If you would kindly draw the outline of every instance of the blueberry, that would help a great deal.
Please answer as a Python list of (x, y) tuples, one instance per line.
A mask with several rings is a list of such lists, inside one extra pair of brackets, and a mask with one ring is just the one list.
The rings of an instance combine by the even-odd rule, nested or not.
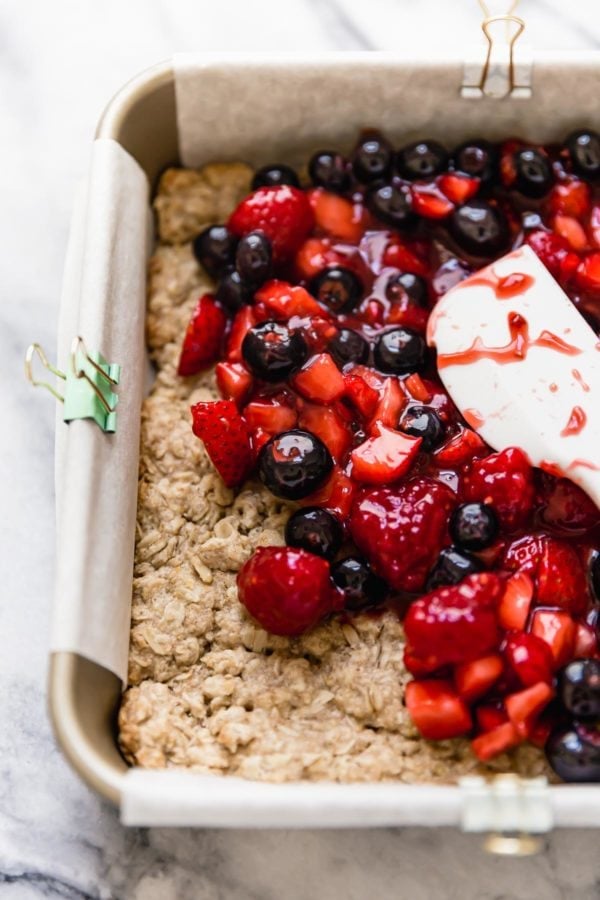
[(445, 427), (437, 412), (428, 406), (414, 405), (407, 409), (400, 422), (400, 430), (409, 435), (422, 438), (421, 449), (428, 452), (436, 448), (443, 440), (445, 433)]
[(251, 373), (264, 381), (273, 382), (284, 380), (301, 367), (308, 357), (308, 346), (303, 336), (297, 331), (290, 330), (286, 325), (275, 322), (266, 322), (250, 328), (243, 340), (241, 349), (244, 362)]
[(422, 307), (427, 307), (428, 294), (426, 282), (421, 276), (408, 272), (391, 275), (386, 285), (385, 293), (388, 300), (392, 302), (402, 300), (405, 296), (416, 305)]
[(424, 338), (419, 334), (407, 328), (399, 327), (381, 334), (375, 346), (374, 351), (374, 359), (376, 368), (383, 372), (393, 374), (408, 374), (422, 369), (426, 361), (426, 346)]
[(428, 576), (426, 588), (429, 591), (445, 585), (455, 585), (468, 576), (479, 572), (483, 569), (481, 563), (469, 554), (454, 547), (443, 548)]
[(333, 192), (343, 193), (350, 187), (349, 163), (342, 155), (334, 151), (324, 150), (316, 153), (311, 157), (308, 167), (310, 178), (315, 185)]
[(593, 659), (579, 659), (571, 662), (562, 669), (558, 676), (558, 695), (563, 705), (575, 718), (583, 720), (596, 720), (600, 718), (600, 661)]
[(387, 140), (376, 132), (370, 132), (365, 135), (354, 151), (352, 159), (352, 165), (354, 173), (358, 181), (364, 183), (369, 183), (385, 179), (391, 168), (393, 150), (391, 146)]
[(343, 537), (343, 530), (337, 518), (325, 510), (318, 507), (306, 507), (293, 513), (286, 524), (285, 533), (286, 543), (290, 546), (297, 547), (328, 559), (334, 558), (340, 548)]
[(215, 297), (226, 310), (231, 313), (235, 313), (242, 307), (250, 302), (252, 298), (252, 290), (242, 279), (238, 271), (230, 267), (222, 274), (215, 292)]
[(349, 329), (340, 329), (336, 335), (330, 342), (328, 346), (328, 350), (339, 368), (342, 369), (347, 363), (363, 363), (367, 362), (370, 352), (370, 347), (368, 342), (359, 333)]
[(256, 171), (253, 178), (251, 186), (253, 191), (261, 187), (288, 185), (298, 188), (300, 185), (298, 177), (294, 169), (286, 165), (280, 164), (268, 165)]
[(497, 208), (482, 200), (474, 199), (456, 209), (449, 218), (449, 228), (452, 236), (461, 249), (473, 255), (486, 257), (493, 256), (508, 248), (510, 235), (507, 221), (505, 215)]
[(527, 197), (536, 198), (543, 197), (549, 190), (553, 181), (553, 177), (551, 164), (547, 156), (534, 148), (526, 148), (515, 152), (513, 159), (516, 172), (515, 188)]
[(490, 142), (482, 139), (473, 139), (465, 142), (456, 148), (452, 154), (451, 165), (454, 170), (480, 179), (483, 185), (494, 180), (497, 172), (498, 156), (496, 149)]
[(263, 484), (276, 496), (284, 499), (297, 500), (307, 496), (319, 488), (331, 473), (333, 466), (332, 457), (324, 443), (316, 436), (306, 431), (296, 429), (274, 436), (261, 449), (258, 459), (258, 475)]
[(448, 154), (442, 145), (434, 141), (419, 141), (403, 147), (397, 154), (395, 162), (397, 170), (402, 177), (411, 180), (427, 179), (439, 174), (445, 168), (448, 158)]
[(545, 747), (545, 752), (550, 765), (560, 778), (567, 782), (595, 782), (600, 781), (600, 748), (591, 743), (586, 742), (574, 727), (560, 728), (550, 735)]
[(334, 312), (350, 312), (362, 298), (363, 286), (358, 276), (351, 270), (342, 266), (329, 266), (317, 274), (311, 284), (311, 291), (318, 300)]
[(397, 229), (405, 229), (413, 225), (416, 221), (416, 216), (413, 211), (410, 195), (406, 187), (393, 183), (386, 183), (380, 185), (376, 185), (368, 191), (365, 200), (368, 209), (377, 219)]
[(345, 593), (345, 608), (351, 611), (357, 611), (380, 605), (385, 599), (387, 592), (387, 587), (384, 581), (374, 574), (366, 562), (355, 557), (349, 557), (335, 563), (331, 568), (331, 575), (335, 585)]
[(194, 238), (192, 246), (194, 256), (211, 277), (217, 277), (222, 271), (233, 263), (238, 239), (223, 225), (212, 225), (205, 229)]
[(454, 511), (451, 517), (449, 526), (452, 539), (463, 549), (475, 551), (482, 550), (494, 542), (499, 530), (499, 520), (493, 507), (484, 503), (472, 502), (460, 505)]
[(597, 604), (600, 604), (600, 550), (594, 549), (590, 555), (589, 564), (589, 582), (593, 598)]
[(594, 131), (585, 130), (573, 132), (566, 140), (566, 144), (571, 160), (574, 172), (584, 179), (594, 181), (600, 178), (600, 135)]
[(269, 278), (271, 273), (272, 253), (271, 241), (261, 232), (249, 233), (240, 239), (236, 252), (236, 267), (242, 279), (254, 285), (259, 285)]

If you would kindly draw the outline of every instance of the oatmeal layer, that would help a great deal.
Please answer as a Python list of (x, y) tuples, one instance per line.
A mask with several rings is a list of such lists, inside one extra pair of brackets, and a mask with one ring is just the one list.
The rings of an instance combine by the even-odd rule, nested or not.
[(395, 614), (356, 615), (349, 624), (335, 619), (296, 639), (272, 636), (254, 623), (237, 600), (236, 573), (258, 546), (283, 545), (283, 529), (292, 506), (276, 498), (254, 480), (236, 494), (224, 486), (191, 429), (190, 404), (218, 397), (212, 371), (184, 380), (175, 373), (184, 332), (198, 297), (215, 286), (193, 257), (189, 241), (206, 225), (222, 220), (249, 188), (252, 171), (242, 164), (216, 164), (197, 171), (171, 169), (163, 175), (155, 202), (158, 224), (158, 245), (149, 265), (147, 333), (149, 350), (158, 372), (153, 388), (143, 405), (138, 510), (128, 686), (119, 712), (120, 745), (130, 763), (148, 767), (192, 767), (200, 772), (225, 773), (266, 781), (308, 780), (450, 782), (467, 773), (512, 770), (528, 776), (547, 772), (542, 754), (526, 744), (484, 766), (476, 762), (465, 739), (431, 743), (420, 738), (403, 704), (404, 685), (410, 678), (403, 665), (403, 630)]

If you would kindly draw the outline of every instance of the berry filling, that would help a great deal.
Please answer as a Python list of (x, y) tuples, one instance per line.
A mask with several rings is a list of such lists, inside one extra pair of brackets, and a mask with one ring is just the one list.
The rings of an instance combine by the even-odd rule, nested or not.
[(202, 295), (184, 337), (178, 372), (186, 378), (214, 364), (221, 401), (197, 403), (192, 409), (193, 427), (227, 486), (236, 488), (254, 474), (275, 496), (298, 503), (285, 528), (286, 547), (260, 547), (238, 573), (239, 600), (260, 625), (274, 634), (295, 636), (329, 617), (393, 611), (404, 618), (406, 667), (413, 677), (406, 690), (405, 704), (420, 735), (433, 741), (468, 735), (475, 755), (485, 761), (527, 740), (545, 746), (550, 765), (566, 780), (600, 780), (600, 660), (597, 637), (600, 596), (600, 512), (583, 492), (564, 477), (532, 468), (519, 445), (494, 453), (478, 435), (475, 410), (458, 411), (437, 377), (436, 359), (424, 341), (428, 318), (440, 296), (467, 276), (523, 242), (532, 248), (596, 331), (600, 330), (600, 136), (587, 130), (569, 135), (563, 145), (531, 146), (515, 139), (496, 145), (482, 139), (470, 139), (449, 152), (436, 141), (419, 141), (396, 150), (381, 133), (364, 132), (350, 155), (322, 149), (309, 160), (307, 186), (289, 166), (274, 163), (256, 172), (251, 191), (225, 223), (207, 227), (192, 243), (196, 259), (216, 281), (214, 295)]

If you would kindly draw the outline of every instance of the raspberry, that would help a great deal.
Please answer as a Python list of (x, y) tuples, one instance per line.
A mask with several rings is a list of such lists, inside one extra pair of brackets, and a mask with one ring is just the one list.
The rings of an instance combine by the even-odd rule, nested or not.
[(263, 628), (273, 634), (293, 636), (298, 635), (315, 626), (323, 617), (334, 609), (334, 594), (329, 575), (329, 565), (325, 560), (304, 550), (288, 547), (260, 547), (238, 573), (237, 582), (240, 601)]
[(469, 662), (484, 656), (497, 648), (499, 641), (499, 632), (496, 620), (495, 605), (503, 590), (503, 580), (497, 575), (489, 572), (470, 575), (457, 585), (445, 586), (431, 592), (413, 603), (410, 607), (404, 623), (407, 644), (412, 655), (418, 657), (435, 657), (439, 666)]
[(417, 591), (423, 588), (428, 572), (447, 539), (447, 522), (457, 497), (446, 485), (428, 478), (418, 478), (393, 488), (375, 488), (362, 492), (353, 506), (350, 518), (350, 533), (357, 546), (366, 556), (375, 572), (397, 590)]
[(532, 509), (534, 498), (533, 471), (524, 453), (519, 448), (508, 448), (499, 453), (492, 454), (483, 459), (474, 461), (464, 479), (465, 500), (482, 502), (493, 506), (500, 520), (502, 527), (509, 531), (514, 531), (524, 523)]

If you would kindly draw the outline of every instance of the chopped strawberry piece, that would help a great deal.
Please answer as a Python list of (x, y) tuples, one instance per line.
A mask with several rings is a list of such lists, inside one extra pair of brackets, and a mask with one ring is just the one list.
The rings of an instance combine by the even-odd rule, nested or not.
[(475, 712), (478, 729), (484, 732), (491, 731), (508, 721), (508, 718), (505, 711), (497, 705), (491, 704), (483, 704), (478, 706)]
[(578, 252), (582, 252), (588, 249), (588, 241), (586, 233), (583, 227), (579, 221), (573, 217), (561, 214), (558, 214), (553, 217), (552, 226), (555, 233), (566, 240), (572, 250)]
[(298, 417), (295, 409), (280, 403), (275, 399), (271, 400), (265, 399), (256, 399), (249, 403), (243, 410), (243, 415), (250, 428), (254, 431), (260, 429), (271, 437), (296, 427)]
[(460, 431), (434, 452), (432, 461), (439, 466), (460, 466), (483, 454), (487, 451), (487, 446), (477, 433), (469, 428), (460, 425)]
[(430, 478), (416, 478), (392, 488), (373, 488), (361, 492), (353, 506), (350, 518), (350, 533), (357, 547), (364, 553), (375, 572), (397, 590), (418, 591), (423, 588), (428, 573), (447, 539), (448, 518), (456, 502), (456, 496), (450, 488)]
[(309, 237), (300, 247), (295, 255), (294, 266), (295, 272), (299, 279), (309, 281), (327, 266), (345, 263), (344, 255), (336, 252), (333, 248), (331, 239), (327, 237)]
[(568, 613), (560, 610), (542, 609), (535, 609), (532, 617), (531, 632), (549, 645), (554, 661), (554, 668), (557, 669), (564, 665), (572, 658), (577, 634), (576, 624)]
[(403, 390), (401, 383), (395, 377), (389, 377), (384, 380), (378, 403), (373, 414), (371, 431), (378, 423), (390, 428), (396, 428), (398, 424), (401, 413), (407, 401), (407, 397)]
[(211, 294), (205, 294), (199, 299), (185, 334), (178, 367), (178, 375), (183, 376), (188, 376), (196, 374), (211, 365), (219, 358), (227, 322), (225, 314)]
[(580, 659), (594, 657), (598, 654), (598, 645), (595, 631), (588, 623), (578, 622), (576, 628), (575, 644), (573, 652), (574, 658)]
[(553, 676), (553, 659), (548, 645), (539, 637), (534, 634), (519, 632), (507, 635), (503, 652), (508, 667), (517, 677), (522, 685), (526, 687), (533, 685), (541, 681), (551, 684)]
[(306, 289), (298, 285), (293, 285), (285, 281), (273, 279), (262, 285), (255, 295), (255, 300), (263, 305), (269, 313), (271, 318), (282, 319), (286, 320), (293, 316), (308, 317), (323, 317), (327, 314), (320, 305), (309, 293)]
[(589, 218), (589, 229), (592, 241), (598, 247), (600, 247), (600, 205), (594, 205)]
[(290, 547), (259, 547), (238, 573), (237, 582), (240, 601), (261, 626), (271, 633), (279, 635), (298, 635), (312, 628), (326, 615), (332, 611), (334, 600), (329, 574), (329, 565), (325, 560), (304, 550)]
[(380, 423), (375, 423), (372, 430), (372, 436), (351, 452), (352, 477), (359, 482), (376, 485), (383, 485), (397, 480), (410, 469), (416, 457), (422, 438), (413, 436), (391, 429)]
[(502, 525), (506, 530), (511, 531), (522, 525), (533, 508), (534, 494), (533, 471), (525, 454), (518, 448), (513, 447), (490, 455), (484, 459), (474, 461), (464, 481), (465, 500), (478, 501), (493, 505)]
[(600, 291), (600, 252), (593, 252), (584, 258), (578, 265), (576, 275), (576, 281), (578, 286), (587, 290)]
[(340, 463), (344, 460), (350, 448), (352, 441), (352, 434), (339, 414), (335, 409), (309, 403), (300, 403), (299, 426), (320, 438), (327, 447), (335, 462)]
[(318, 491), (299, 501), (301, 505), (318, 506), (332, 513), (345, 522), (349, 515), (352, 505), (355, 488), (354, 482), (337, 466), (335, 466), (327, 482)]
[(404, 272), (409, 272), (423, 276), (428, 275), (428, 269), (425, 261), (417, 250), (412, 246), (405, 242), (400, 241), (397, 237), (393, 237), (383, 253), (382, 262), (384, 266), (396, 268)]
[(472, 728), (471, 714), (463, 701), (455, 692), (450, 681), (431, 679), (422, 681), (412, 681), (406, 686), (405, 700), (408, 711), (414, 724), (424, 738), (431, 740), (444, 740), (467, 734)]
[(579, 256), (573, 252), (565, 239), (551, 232), (536, 229), (526, 236), (525, 243), (529, 245), (554, 277), (562, 283), (570, 279), (579, 265)]
[(242, 359), (241, 346), (248, 330), (258, 323), (253, 307), (245, 306), (237, 312), (233, 320), (226, 347), (226, 354), (228, 361), (240, 363)]
[(309, 191), (309, 200), (314, 213), (316, 227), (333, 237), (352, 243), (359, 243), (367, 224), (367, 218), (363, 206), (352, 202), (338, 195), (320, 188)]
[(435, 656), (441, 664), (463, 664), (487, 655), (498, 648), (499, 636), (495, 614), (495, 605), (502, 592), (502, 580), (495, 574), (486, 572), (469, 576), (458, 584), (439, 588), (420, 598), (411, 604), (404, 622), (406, 638), (415, 656)]
[(411, 184), (412, 207), (415, 212), (421, 216), (428, 219), (442, 219), (447, 217), (454, 209), (454, 203), (433, 183), (417, 183)]
[(471, 741), (471, 748), (475, 756), (480, 760), (484, 762), (516, 746), (522, 742), (522, 738), (517, 730), (511, 722), (506, 722), (489, 731), (488, 731)]
[(295, 376), (292, 381), (293, 387), (305, 397), (310, 400), (325, 404), (330, 404), (344, 393), (345, 389), (344, 377), (328, 352), (314, 355)]
[(211, 402), (200, 402), (191, 407), (194, 434), (204, 442), (205, 448), (213, 464), (228, 487), (234, 487), (242, 483), (249, 474), (253, 466), (254, 459), (251, 446), (248, 426), (239, 413), (234, 402), (229, 399)]
[(505, 585), (505, 589), (498, 607), (498, 620), (501, 627), (506, 630), (523, 631), (526, 626), (533, 598), (534, 586), (530, 576), (523, 572), (517, 572), (508, 579)]
[(417, 372), (408, 376), (404, 381), (404, 386), (414, 400), (416, 400), (422, 403), (429, 403), (432, 399), (432, 395), (430, 389)]
[(259, 452), (266, 443), (270, 440), (273, 435), (266, 431), (260, 428), (253, 429), (251, 436), (251, 442), (255, 460), (257, 460)]
[(434, 673), (442, 667), (438, 659), (433, 655), (427, 657), (423, 657), (415, 655), (409, 645), (406, 644), (403, 658), (405, 667), (409, 673), (418, 678)]
[(241, 363), (221, 362), (217, 364), (215, 371), (217, 386), (222, 396), (226, 399), (233, 399), (237, 405), (241, 406), (248, 394), (252, 386), (253, 382), (252, 377)]
[(470, 703), (486, 694), (499, 678), (503, 670), (503, 661), (501, 656), (497, 654), (493, 654), (456, 666), (454, 674), (454, 680), (458, 693), (466, 702)]
[(480, 179), (476, 177), (472, 177), (461, 173), (449, 173), (440, 176), (438, 180), (439, 187), (446, 197), (455, 204), (460, 204), (464, 203), (475, 195), (479, 189), (480, 185)]
[(527, 738), (529, 742), (540, 749), (544, 748), (549, 737), (556, 727), (555, 716), (547, 714), (549, 711), (548, 706), (533, 723), (530, 727), (529, 733)]
[(242, 200), (231, 215), (227, 223), (230, 231), (238, 237), (242, 237), (253, 231), (262, 231), (270, 240), (273, 250), (273, 255), (276, 262), (284, 261), (293, 256), (312, 227), (314, 218), (308, 198), (302, 190), (287, 185), (261, 187)]
[(573, 180), (559, 183), (554, 186), (547, 200), (551, 213), (582, 218), (589, 212), (591, 205), (591, 194), (589, 186), (584, 181)]
[(366, 381), (360, 376), (351, 371), (344, 374), (345, 396), (349, 401), (365, 419), (370, 419), (374, 413), (379, 401), (379, 394), (375, 389), (368, 385)]
[(586, 609), (588, 598), (585, 572), (578, 555), (571, 545), (557, 539), (546, 537), (537, 575), (537, 588), (536, 595), (538, 605), (558, 606), (574, 614), (582, 614)]
[(548, 683), (541, 681), (521, 691), (508, 695), (505, 699), (505, 707), (510, 721), (521, 737), (527, 738), (537, 717), (554, 696), (554, 690)]
[(541, 516), (545, 525), (564, 531), (575, 532), (586, 532), (600, 523), (600, 512), (598, 508), (586, 493), (577, 485), (568, 479), (545, 476), (542, 497), (544, 506), (541, 511)]

